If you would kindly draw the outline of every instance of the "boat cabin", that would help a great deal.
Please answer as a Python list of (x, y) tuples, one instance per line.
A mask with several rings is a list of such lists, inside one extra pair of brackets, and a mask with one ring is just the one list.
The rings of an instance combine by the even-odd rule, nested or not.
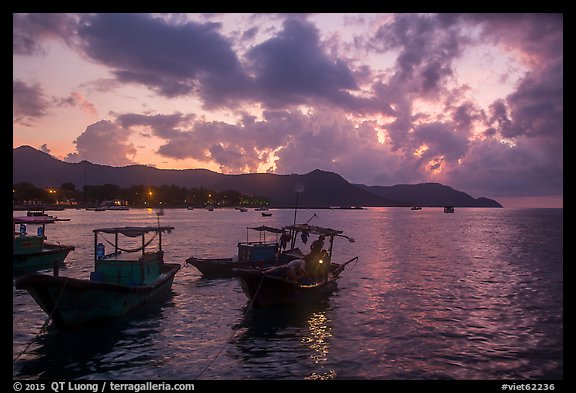
[[(46, 240), (45, 232), (46, 224), (50, 224), (56, 221), (53, 217), (45, 216), (27, 216), (23, 217), (14, 217), (13, 220), (14, 225), (18, 227), (14, 229), (13, 246), (13, 253), (18, 254), (34, 253), (39, 252), (43, 249), (45, 238)], [(35, 227), (35, 231), (31, 233), (28, 232), (30, 226)]]
[[(149, 227), (119, 227), (98, 229), (94, 230), (94, 271), (90, 276), (90, 280), (125, 286), (144, 286), (153, 284), (162, 273), (163, 258), (162, 243), (162, 232), (171, 232), (175, 227), (167, 226), (151, 226)], [(135, 248), (124, 248), (119, 245), (119, 235), (132, 239), (132, 244), (137, 243)], [(105, 241), (114, 249), (106, 255), (105, 245), (101, 240)], [(150, 243), (158, 238), (156, 251), (151, 251)], [(110, 240), (104, 235), (114, 235), (114, 241)], [(146, 240), (147, 233), (153, 233), (152, 238)], [(137, 253), (135, 257), (129, 258), (128, 253)], [(139, 241), (134, 242), (134, 238), (139, 238)]]
[[(251, 227), (247, 228), (247, 238), (246, 242), (238, 242), (238, 261), (243, 262), (255, 262), (276, 260), (279, 249), (279, 235), (283, 233), (281, 229), (265, 226), (258, 227)], [(259, 241), (249, 241), (249, 230), (256, 231), (259, 233)], [(268, 240), (266, 238), (266, 233), (271, 233), (276, 235), (274, 241)]]

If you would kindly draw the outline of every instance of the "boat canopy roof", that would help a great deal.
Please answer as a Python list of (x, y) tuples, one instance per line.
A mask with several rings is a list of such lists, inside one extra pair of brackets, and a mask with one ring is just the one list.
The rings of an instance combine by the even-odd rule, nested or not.
[(283, 231), (282, 229), (266, 226), (261, 226), (257, 227), (249, 227), (249, 229), (250, 229), (262, 232), (268, 232), (275, 233), (279, 234), (284, 232)]
[(315, 234), (329, 236), (336, 236), (343, 233), (343, 231), (329, 228), (305, 224), (298, 224), (294, 225), (290, 225), (284, 228), (291, 231), (302, 232), (307, 232), (311, 234)]
[(95, 229), (93, 231), (95, 234), (100, 232), (105, 233), (119, 233), (126, 236), (131, 237), (135, 237), (143, 235), (146, 233), (153, 232), (159, 233), (166, 232), (170, 232), (175, 228), (171, 226), (147, 226), (145, 227), (115, 227)]
[(37, 224), (39, 225), (53, 223), (58, 220), (54, 217), (50, 216), (20, 216), (18, 217), (13, 217), (13, 220), (14, 224), (22, 224), (20, 223), (29, 224)]

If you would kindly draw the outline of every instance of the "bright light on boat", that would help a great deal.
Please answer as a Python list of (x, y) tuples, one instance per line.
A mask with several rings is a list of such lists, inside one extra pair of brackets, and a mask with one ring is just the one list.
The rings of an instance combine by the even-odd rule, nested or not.
[(323, 263), (323, 260), (321, 259), (317, 262), (321, 264)]

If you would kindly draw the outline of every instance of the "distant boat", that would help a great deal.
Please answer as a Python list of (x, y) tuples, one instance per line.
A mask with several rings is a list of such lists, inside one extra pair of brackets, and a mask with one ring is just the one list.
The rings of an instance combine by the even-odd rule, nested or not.
[(44, 207), (40, 209), (32, 209), (27, 211), (27, 216), (31, 216), (29, 217), (36, 216), (49, 216), (45, 211)]
[(418, 206), (415, 206), (411, 207), (411, 210), (422, 210), (422, 207)]
[[(77, 326), (96, 321), (122, 316), (135, 309), (156, 300), (170, 291), (175, 275), (181, 266), (176, 263), (165, 263), (162, 248), (162, 234), (175, 228), (169, 226), (151, 226), (147, 227), (119, 227), (94, 229), (94, 270), (88, 279), (79, 279), (54, 275), (30, 274), (21, 277), (15, 281), (16, 289), (25, 289), (52, 320), (59, 329)], [(118, 242), (119, 234), (131, 239), (141, 237), (141, 246), (134, 249), (121, 249)], [(114, 252), (105, 255), (104, 244), (98, 242), (99, 236), (105, 234), (113, 235), (114, 240)], [(148, 253), (145, 248), (156, 238), (158, 239), (158, 250)], [(123, 252), (142, 252), (138, 258), (125, 258)], [(144, 241), (147, 233), (154, 233), (152, 239)]]
[(260, 214), (264, 217), (267, 217), (272, 216), (272, 213), (263, 212)]
[[(71, 251), (75, 250), (74, 246), (65, 245), (50, 243), (46, 242), (46, 225), (65, 220), (59, 219), (49, 216), (25, 216), (21, 217), (13, 217), (13, 224), (18, 226), (18, 230), (13, 233), (13, 271), (16, 275), (54, 267), (61, 265)], [(35, 233), (28, 233), (29, 226), (35, 226)]]
[(126, 210), (130, 210), (128, 206), (124, 205), (110, 205), (106, 207), (106, 210), (121, 210), (125, 211)]
[(88, 207), (84, 210), (91, 211), (105, 211), (107, 210), (107, 206), (98, 206), (96, 207)]
[(444, 213), (454, 213), (454, 206), (445, 206), (444, 209)]

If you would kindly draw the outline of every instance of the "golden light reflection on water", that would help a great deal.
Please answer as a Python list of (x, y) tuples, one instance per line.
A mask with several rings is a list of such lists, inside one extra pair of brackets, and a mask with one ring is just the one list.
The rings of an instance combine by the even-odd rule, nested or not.
[[(332, 336), (329, 320), (323, 310), (319, 312), (315, 312), (307, 321), (310, 334), (302, 338), (302, 343), (312, 351), (310, 358), (317, 365), (319, 365), (321, 370), (324, 368), (324, 363), (328, 362), (329, 346), (329, 340)], [(334, 379), (336, 376), (336, 372), (331, 369), (324, 371), (314, 371), (307, 377), (304, 379), (311, 380), (321, 380)]]

